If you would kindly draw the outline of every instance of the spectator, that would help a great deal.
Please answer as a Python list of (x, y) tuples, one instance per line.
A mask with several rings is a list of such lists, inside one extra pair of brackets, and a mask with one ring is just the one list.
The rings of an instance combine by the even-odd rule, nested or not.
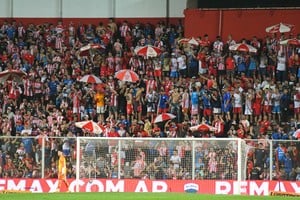
[[(239, 137), (255, 139), (291, 139), (297, 125), (286, 126), (292, 117), (299, 122), (298, 101), (299, 77), (297, 73), (297, 48), (292, 57), (287, 57), (280, 47), (276, 35), (269, 36), (262, 43), (259, 38), (253, 37), (249, 43), (259, 48), (258, 55), (229, 51), (228, 46), (237, 43), (229, 36), (226, 45), (219, 36), (214, 42), (210, 42), (208, 35), (204, 35), (199, 46), (192, 47), (188, 45), (181, 46), (176, 43), (182, 36), (182, 25), (170, 25), (166, 27), (162, 22), (154, 26), (137, 22), (132, 26), (125, 19), (119, 27), (113, 18), (106, 25), (101, 22), (95, 26), (93, 24), (71, 23), (65, 27), (61, 22), (54, 24), (45, 23), (41, 25), (3, 22), (2, 27), (0, 53), (0, 69), (20, 69), (27, 72), (27, 76), (20, 82), (8, 80), (1, 85), (0, 105), (3, 114), (0, 121), (1, 134), (5, 136), (20, 135), (22, 139), (2, 139), (1, 144), (2, 150), (12, 157), (18, 152), (17, 157), (23, 158), (27, 152), (33, 161), (32, 169), (24, 168), (24, 164), (13, 158), (14, 164), (22, 166), (18, 172), (18, 176), (38, 176), (36, 171), (39, 167), (40, 151), (42, 138), (46, 138), (45, 145), (45, 161), (47, 177), (55, 177), (55, 169), (48, 169), (55, 163), (56, 145), (64, 143), (60, 138), (53, 139), (52, 136), (63, 137), (90, 135), (74, 126), (74, 122), (87, 119), (93, 119), (105, 129), (102, 136), (107, 136), (112, 132), (124, 137), (137, 137), (149, 135), (156, 137), (184, 137), (203, 136), (188, 131), (190, 126), (199, 124), (203, 116), (206, 122), (216, 127), (220, 124), (217, 118), (222, 116), (224, 124), (224, 133), (222, 137)], [(134, 47), (153, 44), (162, 49), (163, 53), (156, 58), (149, 59), (134, 55)], [(137, 83), (122, 83), (113, 78), (115, 71), (124, 68), (131, 69), (139, 74), (141, 80)], [(164, 112), (170, 112), (177, 114), (176, 120), (168, 123), (165, 127), (152, 123), (156, 115)], [(85, 45), (94, 43), (105, 45), (105, 51), (94, 51), (87, 55), (80, 55), (79, 49)], [(100, 77), (103, 82), (100, 86), (80, 83), (79, 80), (82, 76), (92, 73)], [(180, 164), (181, 169), (173, 174), (176, 178), (188, 176), (189, 167)], [(204, 160), (205, 168), (200, 170), (201, 178), (222, 176), (209, 174), (208, 161)], [(180, 150), (181, 162), (190, 163), (190, 158), (184, 160), (182, 155), (188, 156), (190, 150), (187, 145), (178, 145), (185, 147)], [(73, 155), (74, 148), (72, 142), (64, 141), (65, 151)], [(234, 177), (232, 166), (223, 173), (222, 177)], [(169, 162), (174, 148), (162, 157), (165, 162)], [(108, 178), (111, 173), (110, 168), (100, 172)], [(17, 172), (4, 171), (2, 175), (7, 177)], [(295, 163), (298, 153), (290, 155)], [(153, 173), (142, 172), (140, 176), (153, 175)], [(154, 147), (152, 154), (153, 161), (156, 149)], [(160, 173), (166, 174), (167, 170), (163, 168)], [(224, 69), (228, 75), (221, 77)], [(218, 161), (224, 156), (218, 156), (214, 159)], [(96, 151), (98, 147), (94, 146), (91, 152)], [(204, 136), (218, 136), (210, 133)], [(274, 128), (274, 120), (279, 125)], [(240, 73), (239, 79), (233, 78)], [(255, 66), (260, 70), (256, 74)], [(225, 68), (222, 67), (224, 54), (224, 61)], [(35, 140), (29, 136), (37, 136)], [(112, 120), (106, 121), (107, 116)], [(278, 155), (282, 151), (277, 149)], [(248, 42), (245, 38), (242, 42)], [(260, 166), (262, 172), (264, 166)], [(242, 112), (238, 111), (241, 106)]]

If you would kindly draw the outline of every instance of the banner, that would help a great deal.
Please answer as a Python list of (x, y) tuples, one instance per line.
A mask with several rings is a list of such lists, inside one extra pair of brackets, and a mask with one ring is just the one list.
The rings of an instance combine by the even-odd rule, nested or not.
[[(280, 181), (243, 181), (241, 182), (229, 180), (152, 180), (130, 179), (80, 179), (78, 182), (80, 192), (181, 192), (205, 194), (232, 194), (255, 195), (265, 196), (270, 194), (270, 191), (284, 192), (300, 194), (300, 182)], [(59, 181), (55, 179), (0, 179), (0, 191), (24, 191), (42, 193), (48, 193), (55, 192)], [(70, 191), (76, 191), (76, 179), (68, 179), (70, 186)], [(62, 188), (62, 191), (66, 191), (66, 188)]]

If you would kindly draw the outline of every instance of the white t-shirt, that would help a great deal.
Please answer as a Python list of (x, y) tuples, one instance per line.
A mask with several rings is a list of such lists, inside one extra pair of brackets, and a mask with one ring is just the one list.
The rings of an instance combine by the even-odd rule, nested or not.
[(176, 58), (174, 57), (172, 58), (171, 59), (171, 71), (177, 71), (178, 69), (178, 63)]
[(186, 69), (187, 67), (184, 59), (183, 56), (181, 56), (177, 58), (178, 66), (179, 69)]
[(237, 108), (242, 107), (242, 98), (240, 94), (236, 93), (233, 94), (234, 100), (234, 107)]
[(276, 106), (279, 106), (280, 104), (280, 99), (281, 95), (277, 93), (272, 93), (271, 99), (272, 97), (274, 104), (272, 105)]
[(181, 159), (179, 155), (172, 155), (170, 159), (170, 162), (174, 164), (174, 168), (177, 169), (179, 168), (181, 161)]
[(285, 56), (281, 57), (282, 56), (278, 56), (277, 59), (278, 63), (277, 61), (277, 70), (280, 71), (286, 71), (286, 60)]
[[(300, 108), (300, 98), (298, 97), (298, 99), (297, 99), (297, 94), (294, 95), (294, 108)], [(299, 95), (298, 95), (299, 96)]]

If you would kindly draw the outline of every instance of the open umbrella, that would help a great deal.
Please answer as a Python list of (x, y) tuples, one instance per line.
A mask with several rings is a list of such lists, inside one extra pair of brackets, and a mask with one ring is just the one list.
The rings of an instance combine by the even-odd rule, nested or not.
[(166, 121), (176, 118), (176, 116), (170, 113), (164, 113), (157, 115), (155, 119), (154, 118), (154, 123), (157, 123)]
[(81, 47), (79, 51), (80, 51), (80, 56), (87, 56), (93, 51), (98, 50), (105, 49), (105, 46), (98, 44), (88, 44), (88, 45)]
[(87, 75), (86, 75), (82, 77), (79, 81), (81, 82), (90, 83), (94, 83), (98, 84), (103, 82), (96, 76), (91, 74)]
[(150, 45), (146, 45), (148, 46), (138, 47), (135, 49), (135, 53), (140, 56), (149, 57), (155, 57), (159, 56), (162, 52), (160, 48)]
[(203, 123), (195, 126), (190, 127), (190, 130), (193, 131), (206, 132), (215, 131), (216, 129), (216, 128), (207, 124)]
[(300, 139), (300, 129), (298, 129), (293, 133), (293, 137), (299, 139)]
[(117, 78), (119, 80), (127, 82), (135, 82), (139, 80), (139, 78), (138, 74), (133, 71), (128, 69), (123, 69), (125, 70), (121, 70), (115, 73), (115, 78)]
[(197, 46), (199, 45), (199, 42), (193, 37), (191, 38), (183, 38), (179, 40), (178, 41), (179, 44), (189, 44)]
[(0, 73), (0, 82), (2, 82), (2, 83), (7, 81), (8, 80), (14, 80), (18, 82), (21, 82), (23, 77), (28, 75), (28, 74), (21, 70), (9, 69), (1, 72)]
[(281, 41), (280, 42), (281, 45), (287, 45), (300, 46), (300, 40), (296, 38), (292, 38), (294, 39), (288, 39)]
[(75, 122), (75, 126), (79, 128), (83, 129), (95, 134), (101, 134), (103, 131), (101, 127), (95, 122), (91, 120), (86, 120), (88, 121)]
[(265, 31), (268, 33), (282, 33), (289, 32), (293, 29), (294, 25), (284, 23), (281, 23), (277, 24), (267, 27)]
[(243, 43), (239, 43), (234, 45), (229, 46), (229, 50), (236, 51), (246, 52), (255, 53), (257, 52), (257, 49), (254, 47), (250, 45)]

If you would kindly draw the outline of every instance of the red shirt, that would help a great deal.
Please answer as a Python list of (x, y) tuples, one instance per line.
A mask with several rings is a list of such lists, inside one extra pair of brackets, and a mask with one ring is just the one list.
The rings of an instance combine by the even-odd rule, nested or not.
[(232, 57), (228, 57), (228, 59), (227, 57), (225, 62), (226, 66), (226, 69), (229, 70), (234, 70), (235, 66), (235, 61)]
[(260, 132), (261, 134), (265, 134), (267, 130), (270, 125), (270, 121), (266, 120), (262, 121), (260, 123)]
[(108, 133), (108, 137), (120, 137), (119, 133), (116, 131), (111, 131)]
[(202, 68), (207, 68), (206, 58), (206, 54), (202, 52), (201, 52), (197, 55), (197, 59), (201, 61), (202, 62), (201, 65)]
[(240, 129), (237, 130), (237, 136), (242, 139), (245, 138), (245, 131), (244, 130), (240, 128)]

